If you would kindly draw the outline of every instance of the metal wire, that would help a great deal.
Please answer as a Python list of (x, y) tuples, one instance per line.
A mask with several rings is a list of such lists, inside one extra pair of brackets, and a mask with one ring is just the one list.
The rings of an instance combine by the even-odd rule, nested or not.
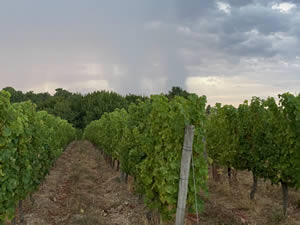
[(197, 196), (196, 189), (196, 181), (194, 169), (194, 165), (193, 154), (192, 155), (192, 160), (193, 176), (194, 187), (195, 199), (196, 212), (197, 220), (197, 225), (199, 225), (199, 221), (198, 208)]

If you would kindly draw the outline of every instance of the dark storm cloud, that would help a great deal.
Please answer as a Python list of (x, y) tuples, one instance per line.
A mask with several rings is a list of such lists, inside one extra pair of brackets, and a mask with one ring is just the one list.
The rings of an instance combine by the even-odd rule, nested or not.
[[(164, 76), (164, 82), (159, 85), (157, 91), (161, 91), (174, 85), (184, 86), (185, 78), (187, 74), (177, 49), (180, 47), (180, 41), (176, 35), (174, 26), (170, 26), (164, 22), (169, 21), (175, 14), (176, 5), (167, 2), (152, 16), (148, 9), (159, 9), (159, 4), (148, 5), (150, 3), (135, 1), (133, 5), (121, 1), (117, 3), (91, 1), (87, 4), (80, 4), (78, 0), (72, 4), (64, 2), (57, 8), (51, 3), (33, 5), (32, 0), (30, 3), (17, 7), (16, 14), (19, 18), (12, 21), (13, 30), (3, 21), (2, 26), (8, 30), (2, 38), (2, 47), (9, 46), (6, 51), (12, 53), (10, 57), (6, 55), (8, 61), (24, 65), (22, 73), (24, 80), (31, 80), (31, 83), (38, 83), (49, 79), (56, 82), (75, 80), (80, 81), (81, 73), (74, 73), (74, 67), (77, 63), (98, 64), (102, 65), (103, 73), (98, 78), (109, 80), (111, 87), (124, 93), (128, 91), (142, 93), (145, 89), (144, 80), (160, 80)], [(113, 75), (111, 65), (125, 65), (127, 76), (122, 78)], [(11, 64), (6, 64), (8, 72), (16, 74)], [(70, 9), (68, 16), (64, 18), (63, 13)], [(30, 7), (35, 7), (40, 10), (31, 12)], [(154, 66), (159, 60), (161, 65)], [(11, 36), (18, 37), (11, 40)], [(13, 8), (11, 3), (8, 8)], [(28, 75), (33, 78), (28, 79)]]
[(246, 32), (253, 29), (257, 29), (261, 33), (267, 35), (274, 32), (285, 32), (289, 30), (290, 17), (288, 16), (270, 9), (269, 7), (265, 7), (260, 5), (249, 5), (242, 8), (233, 8), (231, 14), (228, 18), (224, 20), (223, 26), (226, 33), (239, 32)]
[[(279, 80), (287, 71), (291, 74), (285, 79), (298, 79), (293, 76), (298, 73), (300, 60), (295, 59), (300, 56), (300, 6), (299, 1), (286, 1), (295, 5), (291, 10), (281, 11), (283, 1), (251, 0), (228, 0), (216, 1), (182, 0), (148, 1), (144, 0), (118, 1), (106, 1), (92, 0), (88, 1), (70, 0), (37, 1), (29, 0), (27, 1), (11, 1), (3, 3), (0, 9), (0, 63), (0, 87), (11, 85), (24, 90), (32, 89), (37, 90), (49, 90), (56, 86), (64, 87), (72, 90), (89, 91), (102, 88), (112, 89), (124, 94), (129, 92), (143, 94), (165, 91), (175, 85), (184, 87), (189, 76), (201, 77), (218, 75), (233, 76), (246, 76), (249, 81), (262, 71), (274, 74), (274, 80)], [(289, 86), (291, 82), (284, 82), (285, 87)], [(286, 67), (277, 67), (282, 64)], [(265, 82), (261, 78), (259, 82)], [(256, 75), (251, 74), (254, 70)]]
[(204, 36), (210, 36), (216, 38), (208, 38), (201, 41), (211, 45), (217, 46), (218, 51), (223, 51), (230, 57), (234, 56), (257, 57), (272, 57), (278, 54), (281, 55), (290, 57), (292, 51), (293, 59), (298, 54), (296, 46), (298, 45), (299, 37), (298, 33), (300, 29), (298, 25), (300, 16), (298, 9), (292, 13), (283, 13), (277, 10), (273, 10), (270, 2), (267, 4), (259, 4), (254, 1), (252, 5), (250, 1), (243, 1), (238, 5), (234, 2), (229, 2), (233, 5), (229, 5), (231, 12), (226, 14), (220, 10), (214, 12), (214, 19), (210, 20), (207, 18), (201, 19), (199, 25), (195, 24), (191, 24), (191, 28), (194, 32)]

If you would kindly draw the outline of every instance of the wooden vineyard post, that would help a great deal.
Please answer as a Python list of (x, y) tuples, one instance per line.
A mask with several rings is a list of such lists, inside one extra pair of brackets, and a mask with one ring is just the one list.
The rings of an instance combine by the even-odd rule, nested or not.
[(183, 149), (182, 153), (181, 166), (179, 185), (178, 200), (177, 200), (176, 221), (175, 225), (182, 225), (184, 224), (185, 214), (186, 203), (188, 191), (188, 183), (190, 167), (192, 152), (193, 141), (194, 135), (194, 126), (192, 125), (188, 125), (190, 126), (186, 126), (185, 131)]

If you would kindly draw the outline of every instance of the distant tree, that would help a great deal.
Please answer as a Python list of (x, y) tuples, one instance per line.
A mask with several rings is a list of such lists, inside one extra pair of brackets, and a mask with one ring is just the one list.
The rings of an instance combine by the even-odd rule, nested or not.
[(47, 106), (46, 110), (51, 112), (53, 114), (67, 120), (67, 121), (71, 123), (77, 128), (84, 129), (85, 125), (83, 121), (86, 114), (83, 102), (83, 97), (81, 94), (77, 93), (72, 93), (68, 91), (61, 88), (57, 88), (55, 93), (51, 100), (47, 102), (46, 106)]
[(17, 91), (11, 87), (6, 87), (5, 90), (11, 93), (11, 103), (20, 102), (30, 100), (37, 105), (37, 110), (44, 110), (51, 114), (58, 116), (64, 119), (73, 124), (74, 127), (81, 129), (85, 128), (91, 121), (99, 119), (105, 112), (111, 112), (118, 108), (122, 109), (123, 108), (127, 110), (130, 103), (136, 103), (140, 100), (144, 102), (147, 97), (136, 95), (130, 94), (124, 97), (114, 92), (102, 91), (97, 91), (83, 96), (82, 94), (78, 93), (73, 93), (66, 90), (62, 88), (57, 88), (55, 93), (53, 96), (48, 93), (35, 93), (32, 91), (26, 92), (25, 94), (21, 91)]
[(209, 105), (207, 105), (206, 110), (206, 114), (209, 115), (211, 111), (211, 106)]
[(8, 91), (11, 95), (11, 103), (12, 103), (20, 102), (25, 101), (29, 99), (21, 92), (23, 91), (16, 91), (14, 88), (10, 87), (6, 87), (4, 88), (3, 89), (3, 90)]
[(146, 99), (150, 99), (146, 96), (142, 96), (133, 94), (129, 94), (125, 96), (125, 98), (129, 106), (131, 103), (135, 103), (135, 104), (139, 102), (137, 101), (143, 101), (143, 103)]
[(25, 94), (26, 99), (30, 100), (37, 105), (38, 110), (44, 110), (48, 102), (51, 98), (52, 96), (48, 93), (38, 93), (36, 94), (32, 91), (30, 91), (26, 93)]
[(58, 97), (67, 98), (72, 96), (72, 93), (66, 90), (61, 88), (59, 88), (55, 89), (56, 93), (54, 95), (54, 97)]
[(79, 93), (75, 93), (77, 94), (73, 94), (71, 98), (69, 99), (70, 103), (70, 107), (73, 112), (74, 112), (72, 121), (71, 122), (75, 127), (80, 129), (84, 129), (86, 125), (84, 122), (84, 118), (86, 115), (86, 111), (84, 103), (85, 102), (85, 98)]
[(102, 91), (98, 91), (86, 95), (85, 97), (84, 95), (84, 107), (86, 111), (86, 116), (85, 114), (84, 121), (85, 125), (89, 124), (91, 121), (100, 119), (101, 116), (106, 112), (111, 112), (118, 108), (120, 109), (125, 108), (125, 110), (128, 106), (126, 99), (122, 96), (114, 92)]
[(176, 96), (181, 96), (185, 98), (187, 98), (188, 97), (190, 93), (188, 93), (185, 89), (184, 91), (181, 87), (175, 86), (173, 87), (172, 87), (171, 91), (168, 92), (167, 97), (170, 99), (174, 98)]

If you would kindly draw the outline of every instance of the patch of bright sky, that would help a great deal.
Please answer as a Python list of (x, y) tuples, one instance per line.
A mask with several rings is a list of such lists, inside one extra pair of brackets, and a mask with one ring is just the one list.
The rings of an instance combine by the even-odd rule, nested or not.
[(282, 13), (289, 13), (291, 10), (292, 9), (296, 7), (296, 5), (292, 3), (288, 2), (283, 2), (285, 3), (279, 3), (281, 4), (275, 3), (277, 4), (272, 5), (272, 9), (274, 10), (278, 10)]
[[(194, 76), (196, 77), (189, 77), (186, 81), (186, 85), (189, 92), (195, 93), (201, 95), (204, 93), (209, 96), (208, 100), (208, 104), (215, 105), (215, 103), (230, 104), (237, 106), (245, 100), (251, 100), (252, 96), (257, 96), (262, 98), (266, 98), (268, 96), (272, 96), (276, 97), (278, 93), (282, 93), (281, 87), (277, 87), (266, 83), (262, 83), (257, 80), (244, 76), (229, 76), (231, 77), (223, 76), (212, 76), (200, 77)], [(259, 93), (259, 96), (256, 94)]]
[(221, 2), (217, 2), (217, 6), (219, 10), (225, 12), (223, 13), (230, 14), (231, 12), (231, 6), (227, 3)]

